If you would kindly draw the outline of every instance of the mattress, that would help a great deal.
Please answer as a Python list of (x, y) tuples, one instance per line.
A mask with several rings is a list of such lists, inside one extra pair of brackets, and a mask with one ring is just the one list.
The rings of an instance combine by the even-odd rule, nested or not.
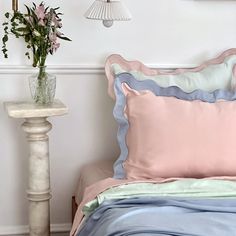
[(78, 183), (75, 194), (75, 198), (76, 202), (79, 205), (81, 203), (83, 195), (84, 195), (85, 188), (99, 181), (113, 176), (113, 167), (114, 159), (110, 158), (112, 159), (104, 159), (94, 162), (87, 164), (81, 168)]

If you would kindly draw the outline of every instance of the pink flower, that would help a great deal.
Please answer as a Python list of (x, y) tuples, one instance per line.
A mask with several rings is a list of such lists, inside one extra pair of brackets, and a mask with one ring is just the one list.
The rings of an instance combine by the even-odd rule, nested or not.
[(50, 44), (50, 48), (47, 50), (51, 52), (51, 53), (56, 52), (56, 50), (60, 47), (60, 43), (57, 43), (57, 32), (51, 32), (49, 35)]
[(52, 45), (54, 51), (55, 51), (60, 47), (60, 43), (56, 43)]
[(45, 26), (45, 23), (43, 19), (40, 19), (38, 24), (42, 26)]
[(41, 20), (43, 20), (45, 17), (45, 8), (43, 4), (40, 5), (36, 8), (35, 13), (36, 14), (38, 19)]
[(53, 22), (55, 27), (58, 28), (56, 27), (61, 28), (62, 27), (62, 23), (60, 22), (60, 18), (59, 20), (55, 14), (53, 14), (52, 21)]
[(57, 50), (60, 46), (60, 43), (52, 43), (50, 47), (50, 49), (49, 47), (47, 51), (51, 53), (52, 54), (57, 51)]
[(49, 39), (52, 43), (56, 43), (57, 39), (57, 37), (56, 33), (50, 33), (49, 35)]

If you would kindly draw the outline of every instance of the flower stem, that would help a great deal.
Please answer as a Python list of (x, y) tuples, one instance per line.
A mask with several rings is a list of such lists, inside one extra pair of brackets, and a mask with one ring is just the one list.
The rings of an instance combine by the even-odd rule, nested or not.
[[(45, 100), (47, 96), (46, 86), (47, 84), (46, 78), (46, 74), (45, 69), (47, 68), (43, 65), (44, 66), (39, 66), (39, 71), (37, 80), (36, 84), (37, 82), (36, 88), (35, 99), (36, 103), (45, 103)], [(43, 64), (45, 63), (45, 59), (42, 63)]]

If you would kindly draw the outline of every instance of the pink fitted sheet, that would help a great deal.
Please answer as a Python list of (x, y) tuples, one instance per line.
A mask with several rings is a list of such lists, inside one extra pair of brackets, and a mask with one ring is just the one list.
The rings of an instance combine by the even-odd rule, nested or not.
[(75, 199), (78, 206), (81, 202), (86, 188), (91, 185), (101, 180), (112, 177), (113, 175), (113, 164), (115, 160), (114, 158), (112, 159), (104, 159), (100, 160), (87, 164), (80, 169), (80, 173), (78, 182), (75, 194)]

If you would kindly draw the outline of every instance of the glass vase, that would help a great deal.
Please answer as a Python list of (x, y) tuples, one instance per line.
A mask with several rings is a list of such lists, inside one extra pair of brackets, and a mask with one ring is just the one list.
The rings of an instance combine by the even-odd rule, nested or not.
[(29, 83), (32, 99), (33, 97), (34, 102), (38, 104), (45, 105), (49, 104), (53, 102), (55, 96), (56, 84), (56, 76), (48, 73), (46, 71), (46, 66), (40, 66), (39, 68), (39, 72), (29, 77)]

